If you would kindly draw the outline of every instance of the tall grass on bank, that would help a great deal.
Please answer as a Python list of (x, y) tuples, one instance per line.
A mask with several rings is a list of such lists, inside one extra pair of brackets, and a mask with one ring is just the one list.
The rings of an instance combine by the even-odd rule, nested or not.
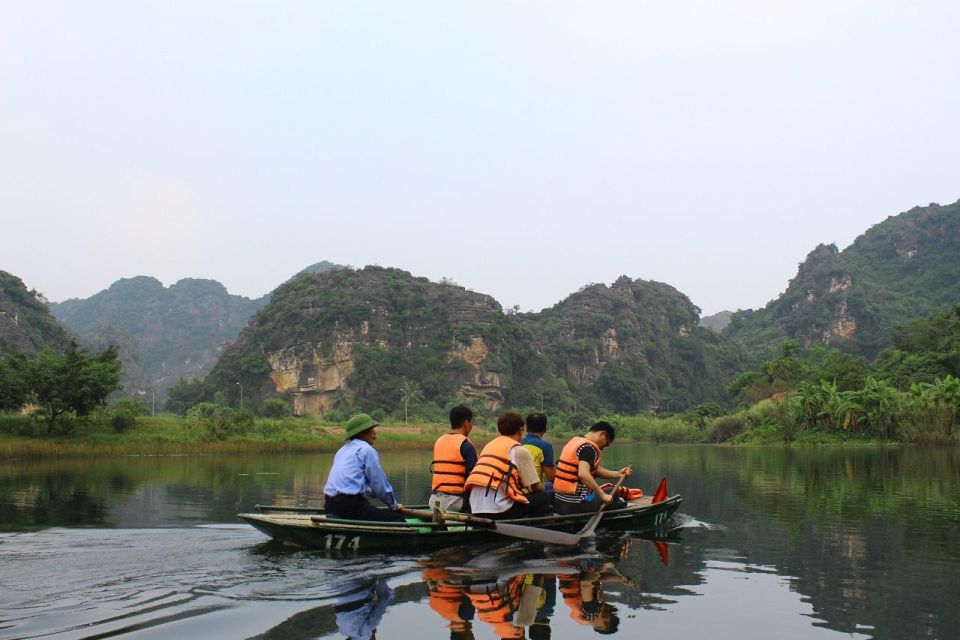
[[(0, 459), (61, 456), (68, 457), (127, 455), (156, 455), (252, 453), (302, 453), (335, 451), (344, 443), (342, 426), (321, 424), (315, 421), (294, 419), (255, 419), (244, 429), (212, 440), (209, 431), (191, 425), (185, 418), (169, 415), (153, 417), (140, 417), (123, 433), (115, 432), (108, 423), (91, 420), (78, 421), (69, 437), (48, 437), (44, 425), (28, 416), (0, 415)], [(388, 449), (415, 449), (431, 447), (438, 435), (447, 429), (441, 425), (384, 425), (378, 429), (377, 447)]]

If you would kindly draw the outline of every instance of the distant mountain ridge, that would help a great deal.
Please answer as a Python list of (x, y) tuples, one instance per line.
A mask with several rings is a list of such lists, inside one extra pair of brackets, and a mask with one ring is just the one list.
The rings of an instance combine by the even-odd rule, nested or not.
[(771, 353), (777, 343), (788, 338), (797, 339), (803, 346), (824, 345), (837, 346), (871, 358), (889, 343), (891, 328), (935, 312), (960, 300), (960, 201), (944, 206), (933, 203), (926, 207), (916, 207), (873, 226), (841, 252), (835, 245), (821, 245), (810, 252), (783, 294), (760, 310), (736, 312), (723, 333), (760, 353)]
[(77, 333), (89, 348), (101, 349), (112, 343), (119, 347), (124, 368), (122, 383), (126, 393), (144, 395), (149, 391), (161, 394), (182, 377), (192, 378), (204, 375), (215, 363), (222, 344), (233, 340), (252, 315), (266, 303), (266, 298), (255, 300), (229, 294), (222, 284), (212, 280), (184, 279), (166, 288), (156, 278), (140, 276), (119, 280), (106, 289), (85, 300), (70, 300), (50, 305), (52, 314)]
[[(144, 397), (155, 393), (162, 401), (168, 389), (182, 378), (197, 378), (206, 375), (217, 360), (224, 344), (234, 340), (255, 312), (268, 303), (270, 294), (254, 299), (230, 294), (222, 284), (214, 280), (187, 278), (166, 287), (157, 279), (145, 276), (118, 280), (107, 289), (85, 299), (72, 299), (50, 305), (50, 311), (64, 324), (74, 331), (89, 348), (102, 349), (111, 344), (118, 345), (124, 369), (122, 383), (127, 394)], [(313, 273), (338, 268), (338, 265), (323, 261), (309, 266), (299, 273)]]

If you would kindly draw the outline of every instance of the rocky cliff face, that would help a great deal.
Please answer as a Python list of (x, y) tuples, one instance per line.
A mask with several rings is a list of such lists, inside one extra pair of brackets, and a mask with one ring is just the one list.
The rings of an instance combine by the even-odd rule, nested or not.
[[(260, 311), (225, 354), (213, 376), (250, 376), (264, 395), (288, 395), (296, 415), (320, 415), (341, 405), (386, 402), (396, 405), (404, 380), (415, 385), (424, 396), (475, 400), (492, 410), (500, 409), (510, 389), (510, 373), (504, 365), (504, 344), (500, 337), (505, 317), (495, 299), (454, 285), (433, 283), (392, 268), (368, 267), (360, 271), (344, 270), (321, 274), (304, 274), (275, 290), (271, 303)], [(251, 375), (238, 367), (251, 359), (262, 360), (268, 367), (260, 375)]]
[(0, 271), (0, 355), (17, 351), (32, 358), (37, 356), (43, 349), (48, 347), (56, 351), (62, 351), (67, 345), (70, 339), (69, 332), (56, 321), (49, 311), (47, 304), (40, 295), (34, 291), (28, 291), (21, 279), (4, 271)]
[(736, 313), (723, 333), (765, 353), (771, 353), (779, 341), (790, 337), (809, 347), (818, 344), (837, 346), (871, 357), (889, 343), (889, 332), (892, 327), (929, 314), (960, 299), (960, 205), (959, 201), (949, 206), (931, 205), (893, 216), (868, 230), (842, 252), (835, 246), (820, 245), (808, 255), (784, 293), (760, 311)]
[(672, 401), (674, 410), (707, 396), (719, 399), (733, 370), (719, 353), (707, 353), (723, 341), (718, 335), (697, 326), (698, 310), (679, 292), (664, 284), (621, 278), (610, 287), (593, 284), (542, 314), (505, 315), (495, 299), (450, 284), (434, 283), (399, 270), (371, 267), (320, 274), (305, 274), (277, 289), (270, 304), (259, 312), (210, 374), (215, 386), (228, 393), (237, 380), (264, 396), (287, 396), (296, 415), (319, 415), (343, 407), (367, 409), (395, 407), (412, 386), (421, 398), (445, 406), (453, 402), (471, 402), (493, 413), (510, 404), (548, 402), (572, 410), (589, 406), (656, 412), (663, 401)]
[(674, 409), (710, 398), (720, 398), (724, 395), (723, 381), (732, 375), (739, 356), (732, 351), (725, 353), (711, 352), (712, 347), (724, 342), (716, 334), (698, 326), (699, 310), (685, 296), (669, 285), (622, 276), (609, 287), (599, 284), (586, 287), (547, 311), (528, 317), (538, 338), (540, 348), (561, 375), (568, 388), (594, 405), (613, 406), (626, 411), (655, 413), (670, 402)]

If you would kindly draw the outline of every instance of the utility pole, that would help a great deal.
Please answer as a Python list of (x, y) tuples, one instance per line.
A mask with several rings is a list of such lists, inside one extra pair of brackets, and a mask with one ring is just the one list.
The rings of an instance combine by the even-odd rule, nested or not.
[(242, 384), (238, 381), (236, 383), (238, 387), (239, 385), (240, 391), (240, 410), (242, 413), (243, 409), (243, 388)]

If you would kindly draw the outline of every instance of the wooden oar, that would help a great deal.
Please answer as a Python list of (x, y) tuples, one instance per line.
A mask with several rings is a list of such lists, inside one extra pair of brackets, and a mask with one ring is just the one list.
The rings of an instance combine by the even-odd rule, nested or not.
[[(536, 527), (515, 524), (454, 512), (443, 512), (444, 519), (473, 525), (481, 528), (485, 528), (507, 536), (556, 545), (574, 545), (578, 543), (580, 536), (573, 534)], [(403, 513), (423, 519), (432, 521), (433, 517), (432, 512), (406, 508), (401, 508)]]
[[(578, 540), (592, 535), (597, 527), (605, 509), (609, 503), (605, 502), (600, 506), (598, 511), (576, 535)], [(610, 493), (614, 500), (619, 489), (625, 480), (627, 476), (622, 474)]]

